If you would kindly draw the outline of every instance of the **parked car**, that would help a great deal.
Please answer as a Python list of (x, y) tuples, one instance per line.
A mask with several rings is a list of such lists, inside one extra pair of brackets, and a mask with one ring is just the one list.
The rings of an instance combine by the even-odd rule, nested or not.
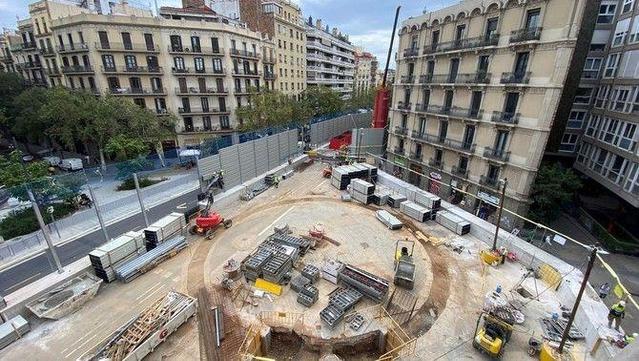
[(58, 165), (61, 169), (69, 171), (74, 171), (83, 169), (83, 164), (81, 159), (79, 158), (67, 158), (61, 160)]

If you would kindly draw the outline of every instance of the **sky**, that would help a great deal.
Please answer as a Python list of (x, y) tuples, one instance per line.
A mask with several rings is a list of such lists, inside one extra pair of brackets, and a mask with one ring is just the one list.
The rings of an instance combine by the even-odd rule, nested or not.
[[(354, 45), (362, 47), (376, 56), (382, 69), (386, 61), (387, 51), (392, 31), (393, 20), (396, 6), (402, 6), (400, 13), (399, 24), (408, 17), (421, 15), (424, 9), (433, 10), (459, 2), (455, 0), (425, 0), (419, 1), (407, 0), (291, 0), (301, 6), (305, 18), (322, 19), (322, 24), (328, 24), (330, 28), (336, 27), (349, 36), (351, 41)], [(14, 29), (16, 25), (16, 16), (24, 20), (28, 15), (28, 4), (35, 0), (0, 0), (0, 27)], [(131, 5), (151, 8), (154, 0), (128, 0)], [(160, 6), (179, 6), (182, 0), (157, 0)], [(391, 68), (394, 68), (394, 61), (391, 57)], [(397, 49), (397, 39), (393, 48)], [(109, 0), (103, 0), (104, 4)]]

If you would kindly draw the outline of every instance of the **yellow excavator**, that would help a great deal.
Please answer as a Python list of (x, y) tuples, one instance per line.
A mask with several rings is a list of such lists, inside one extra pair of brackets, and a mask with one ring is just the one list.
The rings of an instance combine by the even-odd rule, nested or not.
[(505, 319), (496, 314), (486, 312), (482, 312), (478, 318), (474, 335), (473, 343), (473, 347), (493, 358), (500, 358), (502, 355), (506, 344), (510, 339), (513, 329), (513, 321)]

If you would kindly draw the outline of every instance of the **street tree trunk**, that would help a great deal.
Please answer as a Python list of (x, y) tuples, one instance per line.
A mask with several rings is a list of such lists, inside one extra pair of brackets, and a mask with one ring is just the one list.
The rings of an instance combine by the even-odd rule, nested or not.
[(166, 166), (163, 152), (163, 147), (161, 142), (157, 142), (156, 147), (156, 151), (157, 153), (162, 167), (164, 167)]

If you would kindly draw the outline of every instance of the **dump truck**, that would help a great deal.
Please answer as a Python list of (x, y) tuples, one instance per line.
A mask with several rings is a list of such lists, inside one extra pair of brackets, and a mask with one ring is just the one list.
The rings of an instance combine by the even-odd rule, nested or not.
[[(396, 241), (395, 260), (395, 268), (394, 285), (410, 290), (414, 289), (415, 269), (415, 265), (413, 259), (414, 241)], [(400, 242), (404, 244), (399, 252)], [(410, 254), (408, 249), (409, 245), (410, 243)]]

